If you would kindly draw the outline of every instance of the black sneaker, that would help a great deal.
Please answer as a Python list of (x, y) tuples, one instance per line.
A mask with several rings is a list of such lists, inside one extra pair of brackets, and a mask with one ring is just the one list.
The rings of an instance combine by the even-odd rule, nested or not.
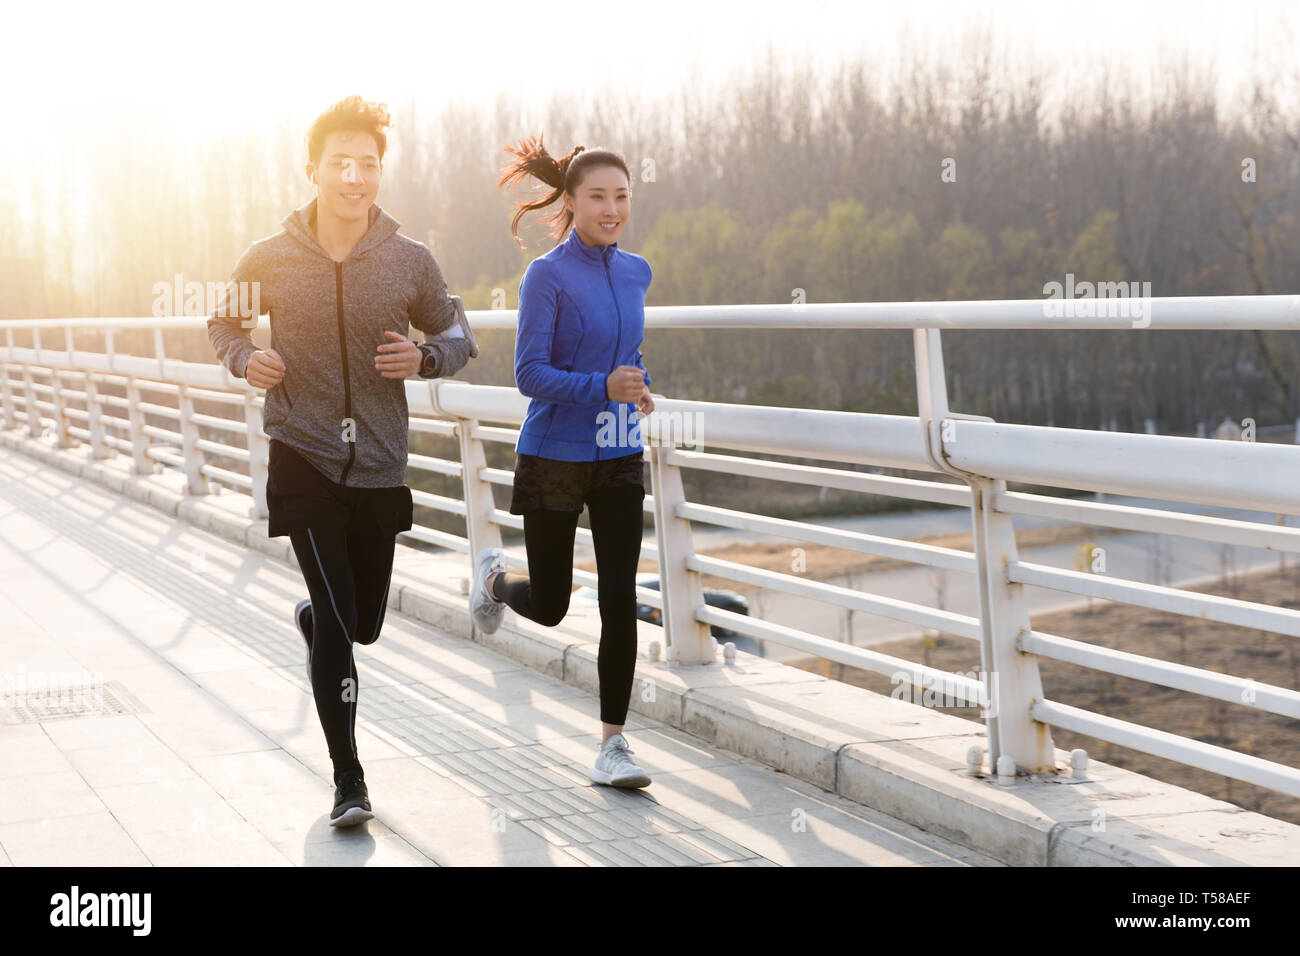
[(294, 617), (307, 648), (306, 669), (309, 686), (311, 686), (311, 653), (313, 629), (313, 623), (311, 601), (307, 599), (300, 602), (295, 608)]
[(366, 785), (361, 772), (353, 771), (343, 773), (335, 790), (335, 803), (330, 822), (330, 826), (350, 826), (359, 824), (373, 818)]

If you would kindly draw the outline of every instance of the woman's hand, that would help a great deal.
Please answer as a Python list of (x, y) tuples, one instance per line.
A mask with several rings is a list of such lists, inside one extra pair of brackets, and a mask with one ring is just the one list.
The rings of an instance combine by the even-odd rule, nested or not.
[(636, 399), (636, 406), (637, 410), (640, 415), (646, 415), (650, 413), (654, 410), (655, 405), (648, 386), (643, 383), (641, 395)]
[(386, 378), (408, 378), (419, 371), (423, 355), (418, 346), (413, 342), (397, 332), (385, 330), (384, 334), (390, 338), (390, 342), (377, 347), (378, 354), (375, 359), (375, 367)]
[(634, 402), (639, 400), (645, 386), (644, 379), (645, 371), (637, 366), (623, 365), (618, 367), (606, 377), (606, 391), (611, 400), (619, 402)]

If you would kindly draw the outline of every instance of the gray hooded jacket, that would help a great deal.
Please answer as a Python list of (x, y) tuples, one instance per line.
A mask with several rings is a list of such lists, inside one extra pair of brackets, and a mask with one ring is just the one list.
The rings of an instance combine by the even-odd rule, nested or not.
[(285, 217), (282, 231), (253, 243), (238, 261), (222, 300), (206, 326), (218, 359), (234, 376), (243, 378), (250, 355), (258, 348), (239, 317), (240, 283), (257, 283), (259, 310), (270, 315), (271, 343), (287, 367), (282, 381), (266, 392), (263, 425), (266, 434), (287, 444), (333, 482), (352, 487), (394, 487), (404, 485), (408, 451), (408, 411), (404, 379), (385, 378), (376, 367), (377, 347), (392, 341), (383, 334), (386, 329), (406, 336), (410, 325), (426, 334), (421, 350), (434, 356), (433, 378), (452, 375), (479, 353), (458, 297), (449, 296), (441, 271), (427, 245), (398, 234), (399, 223), (375, 204), (369, 210), (369, 229), (343, 262), (335, 262), (316, 239), (315, 231), (316, 199)]

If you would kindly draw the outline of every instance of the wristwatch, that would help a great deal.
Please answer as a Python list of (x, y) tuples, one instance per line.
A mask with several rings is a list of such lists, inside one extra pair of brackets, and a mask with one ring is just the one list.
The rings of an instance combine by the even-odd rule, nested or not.
[(432, 347), (428, 347), (428, 343), (425, 343), (420, 346), (423, 356), (418, 373), (420, 377), (429, 378), (435, 377), (437, 368), (437, 353)]

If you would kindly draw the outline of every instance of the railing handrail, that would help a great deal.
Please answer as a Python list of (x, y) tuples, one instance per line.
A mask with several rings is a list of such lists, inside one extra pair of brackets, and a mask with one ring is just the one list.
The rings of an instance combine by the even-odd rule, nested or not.
[[(805, 302), (645, 307), (645, 328), (725, 329), (793, 328), (995, 330), (1266, 330), (1300, 331), (1300, 294), (1205, 296), (1131, 296), (944, 301), (823, 303)], [(198, 328), (206, 325), (207, 315), (181, 316), (158, 316), (29, 318), (0, 320), (0, 329), (63, 328)], [(514, 329), (518, 322), (516, 309), (467, 310), (465, 315), (475, 329)], [(1115, 314), (1100, 316), (1078, 314), (1100, 308)], [(1049, 315), (1057, 307), (1075, 314)], [(262, 315), (258, 327), (268, 326), (268, 316)]]

